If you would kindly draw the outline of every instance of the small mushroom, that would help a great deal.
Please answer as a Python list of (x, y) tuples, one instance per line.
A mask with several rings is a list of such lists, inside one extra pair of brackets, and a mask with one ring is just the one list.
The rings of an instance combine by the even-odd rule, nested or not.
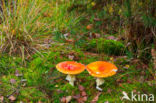
[(66, 78), (66, 80), (68, 80), (71, 85), (74, 86), (74, 81), (76, 80), (75, 75), (80, 73), (84, 71), (85, 69), (85, 65), (83, 65), (83, 64), (72, 61), (64, 61), (66, 62), (62, 62), (56, 65), (57, 70), (60, 72), (65, 73), (63, 74), (68, 74)]
[(116, 73), (118, 69), (114, 64), (108, 62), (102, 61), (97, 61), (92, 63), (91, 63), (87, 65), (87, 68), (86, 68), (90, 75), (91, 75), (97, 78), (96, 81), (96, 89), (100, 91), (102, 91), (102, 90), (99, 86), (103, 84), (104, 82), (103, 78), (111, 76), (115, 74), (116, 74)]

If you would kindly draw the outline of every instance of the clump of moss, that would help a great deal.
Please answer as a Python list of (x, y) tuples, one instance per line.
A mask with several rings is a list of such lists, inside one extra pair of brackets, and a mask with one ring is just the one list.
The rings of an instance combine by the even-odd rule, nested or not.
[(102, 52), (109, 55), (122, 55), (124, 53), (125, 47), (123, 43), (119, 41), (111, 40), (109, 40), (102, 38), (98, 39), (93, 39), (90, 41), (89, 42), (87, 46), (86, 45), (86, 50), (89, 51), (102, 53)]
[(48, 102), (48, 100), (45, 94), (39, 90), (33, 87), (30, 88), (26, 87), (27, 88), (23, 88), (20, 90), (20, 94), (17, 101), (20, 100), (22, 100), (24, 102), (37, 102), (41, 101), (44, 102)]

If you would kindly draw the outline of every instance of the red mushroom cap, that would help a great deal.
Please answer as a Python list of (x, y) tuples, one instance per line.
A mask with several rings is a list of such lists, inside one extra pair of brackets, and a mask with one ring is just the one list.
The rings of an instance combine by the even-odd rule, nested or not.
[(83, 64), (72, 61), (64, 61), (66, 62), (62, 62), (56, 65), (57, 70), (65, 74), (78, 74), (84, 71), (85, 70), (85, 66)]
[(92, 63), (91, 63), (87, 65), (87, 70), (90, 74), (91, 75), (95, 77), (97, 77), (102, 78), (111, 76), (115, 74), (116, 74), (116, 73), (118, 69), (114, 64), (108, 62), (102, 61), (97, 61)]

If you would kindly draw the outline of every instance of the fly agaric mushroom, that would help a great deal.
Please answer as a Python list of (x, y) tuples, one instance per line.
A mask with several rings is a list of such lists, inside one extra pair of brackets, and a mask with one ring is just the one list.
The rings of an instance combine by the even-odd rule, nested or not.
[(85, 66), (83, 64), (72, 61), (64, 61), (66, 62), (62, 62), (56, 65), (57, 70), (60, 72), (65, 73), (63, 74), (68, 74), (66, 78), (66, 80), (68, 80), (71, 85), (74, 86), (74, 82), (76, 79), (75, 80), (75, 75), (80, 73), (84, 71), (85, 70)]
[(116, 74), (116, 73), (118, 69), (116, 66), (111, 63), (103, 61), (98, 61), (91, 63), (87, 65), (87, 70), (89, 73), (91, 75), (97, 78), (96, 81), (96, 89), (100, 91), (102, 91), (102, 90), (99, 86), (103, 84), (104, 82), (103, 78), (111, 76), (115, 74)]

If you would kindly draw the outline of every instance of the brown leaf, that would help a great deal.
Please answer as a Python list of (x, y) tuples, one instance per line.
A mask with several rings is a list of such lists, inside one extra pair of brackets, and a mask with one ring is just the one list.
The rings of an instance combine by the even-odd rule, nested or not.
[(91, 33), (89, 34), (90, 38), (99, 38), (100, 36), (100, 34), (96, 33)]
[(78, 98), (77, 101), (79, 103), (84, 103), (84, 101), (82, 97), (80, 98)]
[(23, 82), (22, 87), (25, 87), (26, 85), (26, 83), (24, 83)]
[(100, 18), (94, 18), (95, 21), (100, 21)]
[(21, 76), (22, 76), (22, 73), (21, 75), (17, 69), (15, 72), (15, 76), (18, 76), (16, 77)]
[(39, 100), (38, 103), (42, 103), (43, 102)]
[(68, 39), (68, 40), (65, 41), (69, 43), (74, 43), (76, 41), (72, 39)]
[(14, 79), (10, 79), (10, 83), (12, 84), (16, 83), (16, 80)]
[(63, 103), (66, 103), (66, 97), (62, 97), (60, 101)]
[(87, 101), (87, 96), (85, 96), (84, 98), (83, 96), (83, 101)]
[(138, 91), (135, 89), (134, 88), (133, 93), (136, 93)]
[(74, 55), (68, 55), (68, 57), (71, 61), (72, 60), (74, 59)]
[(12, 101), (15, 101), (16, 100), (16, 96), (15, 98), (12, 94), (11, 97), (10, 95), (8, 99)]
[(69, 103), (71, 101), (72, 97), (73, 96), (67, 96), (66, 99), (66, 103)]
[(87, 95), (85, 91), (82, 91), (81, 94), (81, 96), (86, 96)]
[(70, 35), (70, 33), (65, 33), (67, 34), (63, 34), (65, 39), (68, 40), (68, 38)]
[(87, 25), (86, 29), (91, 30), (93, 28), (93, 24), (88, 24), (90, 25)]
[(80, 87), (78, 87), (80, 91), (84, 91), (85, 88), (81, 85), (78, 86)]
[(143, 83), (145, 79), (144, 80), (144, 76), (140, 76), (139, 81), (141, 83)]
[(81, 97), (80, 94), (78, 94), (72, 97), (75, 99), (77, 99)]
[(57, 93), (63, 93), (63, 91), (59, 89), (56, 89)]
[(123, 89), (123, 87), (122, 83), (119, 83), (119, 87), (122, 87)]
[(71, 101), (72, 97), (73, 96), (68, 96), (66, 97), (62, 97), (61, 100), (62, 103), (69, 103)]
[(91, 102), (92, 103), (96, 103), (97, 102), (99, 97), (101, 93), (102, 92), (98, 92), (96, 96), (95, 96)]
[(117, 38), (113, 36), (108, 36), (107, 39), (112, 40), (117, 40)]
[(0, 102), (3, 102), (4, 98), (4, 96), (0, 96)]
[(127, 83), (129, 83), (129, 84), (133, 82), (129, 79), (127, 79)]
[(110, 94), (112, 91), (109, 87), (107, 90), (107, 94), (108, 92)]

